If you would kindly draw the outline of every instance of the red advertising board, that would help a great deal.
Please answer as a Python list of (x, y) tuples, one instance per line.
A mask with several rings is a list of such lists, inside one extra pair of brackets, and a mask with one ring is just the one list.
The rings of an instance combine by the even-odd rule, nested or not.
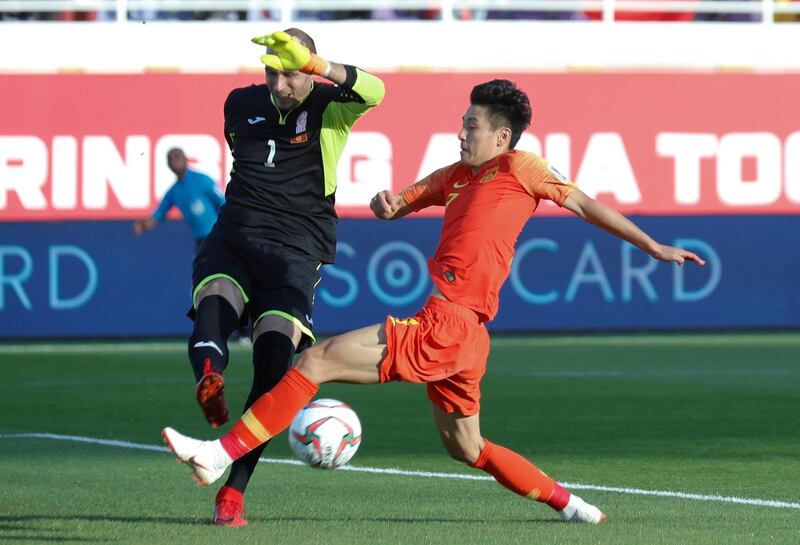
[[(457, 135), (472, 85), (497, 77), (513, 79), (530, 95), (534, 113), (533, 123), (518, 147), (540, 153), (588, 193), (628, 214), (657, 215), (710, 214), (800, 214), (800, 118), (796, 115), (800, 84), (799, 74), (589, 73), (549, 74), (395, 73), (382, 75), (388, 89), (384, 103), (357, 123), (340, 165), (337, 202), (341, 216), (366, 216), (368, 197), (387, 186), (398, 190), (434, 169), (458, 159)], [(260, 74), (203, 75), (187, 74), (99, 75), (68, 74), (64, 75), (0, 75), (0, 221), (135, 218), (149, 212), (173, 179), (164, 162), (167, 148), (182, 146), (196, 166), (224, 184), (231, 164), (223, 138), (222, 106), (229, 89), (262, 81)], [(542, 214), (559, 214), (554, 207), (542, 207)]]

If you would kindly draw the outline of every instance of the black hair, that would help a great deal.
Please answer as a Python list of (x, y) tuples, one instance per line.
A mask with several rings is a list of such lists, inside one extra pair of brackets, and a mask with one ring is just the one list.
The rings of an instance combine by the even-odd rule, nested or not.
[(470, 95), (470, 104), (488, 107), (491, 125), (495, 129), (503, 125), (509, 126), (512, 134), (510, 142), (510, 149), (514, 148), (525, 129), (531, 124), (532, 112), (528, 96), (511, 81), (503, 79), (497, 79), (474, 86)]

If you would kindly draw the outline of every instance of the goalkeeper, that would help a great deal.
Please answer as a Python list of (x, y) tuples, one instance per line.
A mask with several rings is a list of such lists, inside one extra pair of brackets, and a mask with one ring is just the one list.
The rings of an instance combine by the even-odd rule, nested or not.
[[(314, 342), (312, 308), (320, 265), (334, 262), (337, 218), (334, 206), (337, 162), (354, 122), (382, 101), (385, 87), (379, 78), (353, 66), (329, 62), (316, 55), (315, 42), (303, 31), (295, 28), (252, 39), (254, 43), (268, 47), (261, 59), (266, 71), (266, 83), (232, 90), (224, 104), (224, 132), (234, 160), (225, 204), (213, 229), (201, 245), (193, 265), (193, 306), (189, 313), (195, 323), (187, 351), (197, 380), (196, 398), (207, 421), (213, 428), (228, 422), (223, 373), (229, 360), (226, 340), (240, 322), (250, 319), (253, 325), (253, 382), (244, 410), (276, 384), (290, 367), (295, 354)], [(243, 526), (243, 494), (263, 449), (257, 448), (234, 464), (228, 479), (215, 498), (214, 524)], [(330, 81), (337, 85), (315, 81), (315, 75)]]

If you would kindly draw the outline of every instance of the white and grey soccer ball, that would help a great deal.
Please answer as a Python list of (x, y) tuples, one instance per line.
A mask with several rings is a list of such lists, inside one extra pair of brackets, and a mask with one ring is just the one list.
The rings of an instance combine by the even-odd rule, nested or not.
[(289, 443), (292, 450), (298, 458), (310, 466), (325, 469), (334, 469), (348, 463), (360, 446), (362, 433), (361, 425), (358, 416), (346, 403), (333, 399), (317, 399), (308, 404), (296, 414), (289, 428)]

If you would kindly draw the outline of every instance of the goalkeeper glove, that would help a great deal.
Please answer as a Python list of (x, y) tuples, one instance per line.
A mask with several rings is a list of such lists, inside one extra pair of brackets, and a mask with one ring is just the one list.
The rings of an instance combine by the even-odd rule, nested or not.
[(329, 62), (313, 53), (298, 40), (285, 32), (279, 31), (268, 35), (252, 38), (251, 42), (271, 48), (276, 53), (261, 55), (260, 60), (267, 66), (279, 71), (299, 70), (301, 72), (326, 77), (330, 74), (331, 66)]

